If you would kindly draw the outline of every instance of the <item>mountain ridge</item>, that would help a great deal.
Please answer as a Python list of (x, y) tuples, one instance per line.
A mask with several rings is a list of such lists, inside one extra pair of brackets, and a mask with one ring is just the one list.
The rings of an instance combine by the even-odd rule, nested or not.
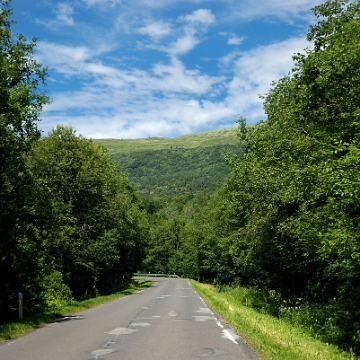
[(137, 193), (142, 196), (174, 196), (186, 193), (195, 193), (201, 191), (211, 192), (220, 187), (229, 173), (224, 157), (225, 152), (240, 155), (243, 147), (238, 139), (236, 127), (232, 127), (186, 135), (174, 138), (113, 139), (99, 139), (93, 140), (106, 148), (113, 161), (120, 166), (127, 175)]

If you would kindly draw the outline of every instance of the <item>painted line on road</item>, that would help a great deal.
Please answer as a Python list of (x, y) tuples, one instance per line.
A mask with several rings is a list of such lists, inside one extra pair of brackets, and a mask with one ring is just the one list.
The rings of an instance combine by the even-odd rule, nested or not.
[(226, 338), (230, 340), (236, 344), (238, 344), (239, 343), (235, 340), (239, 340), (237, 339), (241, 338), (232, 331), (228, 329), (224, 329), (223, 332), (223, 336), (221, 337)]
[(108, 332), (104, 332), (111, 335), (125, 335), (133, 333), (139, 330), (134, 329), (124, 328), (123, 328), (116, 328)]

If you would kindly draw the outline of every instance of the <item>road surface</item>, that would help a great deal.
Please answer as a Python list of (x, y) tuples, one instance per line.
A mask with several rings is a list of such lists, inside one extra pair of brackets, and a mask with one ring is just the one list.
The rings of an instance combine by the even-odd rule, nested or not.
[(16, 339), (0, 344), (0, 360), (95, 360), (100, 359), (113, 360), (117, 359), (136, 360), (181, 360), (204, 359), (249, 360), (257, 359), (254, 353), (206, 304), (192, 288), (188, 280), (178, 279), (161, 279), (157, 278), (153, 287), (142, 290), (135, 294), (57, 320)]

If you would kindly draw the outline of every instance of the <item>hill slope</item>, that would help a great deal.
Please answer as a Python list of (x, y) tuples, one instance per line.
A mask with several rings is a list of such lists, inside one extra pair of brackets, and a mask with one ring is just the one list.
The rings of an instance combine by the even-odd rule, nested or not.
[(121, 139), (100, 139), (96, 141), (108, 149), (110, 157), (125, 171), (138, 194), (143, 195), (168, 195), (172, 196), (187, 193), (194, 193), (200, 191), (213, 191), (221, 185), (228, 174), (228, 169), (224, 159), (224, 152), (240, 154), (242, 148), (236, 135), (236, 128), (225, 128), (225, 129), (210, 131), (174, 138)]

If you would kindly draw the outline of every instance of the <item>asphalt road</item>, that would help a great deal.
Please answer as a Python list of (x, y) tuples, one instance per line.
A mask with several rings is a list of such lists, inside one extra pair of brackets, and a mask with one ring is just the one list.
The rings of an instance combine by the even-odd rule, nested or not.
[(116, 359), (137, 360), (181, 360), (202, 359), (253, 360), (257, 359), (254, 353), (206, 304), (192, 288), (187, 280), (179, 279), (162, 279), (156, 278), (154, 286), (123, 298), (57, 320), (16, 339), (0, 344), (0, 360), (92, 360), (101, 359), (112, 360)]

